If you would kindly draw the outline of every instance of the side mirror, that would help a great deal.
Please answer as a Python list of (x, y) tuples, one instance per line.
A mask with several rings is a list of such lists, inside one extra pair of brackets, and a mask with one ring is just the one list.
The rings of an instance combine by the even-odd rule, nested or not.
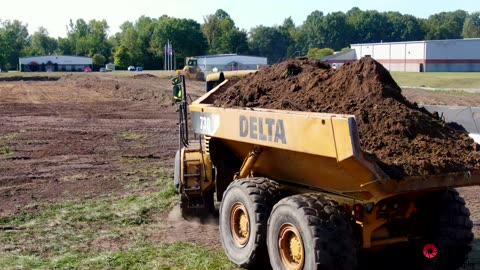
[(179, 75), (179, 77), (175, 77), (172, 79), (173, 89), (172, 93), (174, 101), (177, 102), (181, 102), (182, 100), (182, 89), (181, 85), (182, 79)]

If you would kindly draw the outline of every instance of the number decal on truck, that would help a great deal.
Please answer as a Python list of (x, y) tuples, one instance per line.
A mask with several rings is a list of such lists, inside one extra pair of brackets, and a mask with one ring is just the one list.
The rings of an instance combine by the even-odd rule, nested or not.
[(192, 115), (193, 128), (196, 133), (208, 135), (214, 135), (217, 130), (219, 126), (220, 122), (219, 116), (217, 114), (203, 113), (193, 112)]
[(211, 118), (204, 116), (200, 116), (200, 130), (204, 132), (210, 132), (212, 129), (212, 122)]

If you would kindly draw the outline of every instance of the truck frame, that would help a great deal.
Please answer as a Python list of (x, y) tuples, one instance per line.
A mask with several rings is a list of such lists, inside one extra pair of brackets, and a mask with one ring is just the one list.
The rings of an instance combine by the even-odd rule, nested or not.
[(438, 175), (408, 177), (401, 180), (391, 179), (362, 148), (355, 116), (349, 115), (250, 108), (225, 108), (213, 106), (216, 97), (224, 91), (227, 80), (189, 105), (194, 134), (201, 135), (197, 141), (190, 143), (186, 137), (187, 100), (182, 100), (180, 123), (180, 148), (176, 155), (174, 183), (181, 195), (181, 207), (184, 217), (201, 216), (213, 212), (215, 198), (219, 203), (219, 223), (222, 246), (230, 260), (241, 267), (256, 268), (266, 261), (274, 269), (355, 269), (363, 252), (375, 252), (393, 246), (406, 246), (393, 256), (412, 266), (428, 266), (437, 269), (456, 269), (465, 262), (473, 238), (472, 225), (465, 202), (453, 188), (480, 184), (480, 171), (470, 171)]

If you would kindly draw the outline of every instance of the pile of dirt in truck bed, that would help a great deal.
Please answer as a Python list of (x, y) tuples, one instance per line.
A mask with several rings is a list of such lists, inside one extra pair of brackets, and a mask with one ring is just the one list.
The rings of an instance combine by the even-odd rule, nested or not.
[(250, 75), (235, 83), (229, 85), (227, 90), (216, 98), (215, 105), (223, 107), (253, 107), (342, 114), (351, 114), (356, 116), (364, 150), (375, 158), (380, 167), (392, 178), (399, 179), (409, 176), (429, 175), (480, 169), (480, 155), (474, 142), (466, 133), (454, 129), (442, 120), (411, 103), (402, 94), (400, 88), (382, 65), (370, 58), (364, 58), (354, 63), (345, 65), (338, 69), (333, 69), (323, 63), (302, 58), (297, 58), (274, 65), (269, 68)]

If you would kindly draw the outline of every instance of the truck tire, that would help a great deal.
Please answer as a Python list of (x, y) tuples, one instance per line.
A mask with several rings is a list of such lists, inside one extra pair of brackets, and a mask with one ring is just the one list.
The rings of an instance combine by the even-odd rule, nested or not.
[(198, 81), (205, 81), (205, 76), (203, 72), (197, 72), (195, 80), (196, 79)]
[(251, 178), (234, 181), (230, 184), (224, 194), (222, 202), (220, 206), (219, 221), (219, 227), (222, 246), (231, 261), (241, 267), (248, 268), (253, 267), (257, 268), (265, 262), (265, 258), (267, 258), (266, 241), (267, 222), (271, 209), (276, 202), (281, 199), (282, 191), (278, 183), (266, 178)]
[(472, 230), (473, 224), (470, 218), (470, 212), (466, 206), (464, 200), (454, 188), (449, 190), (435, 194), (431, 204), (434, 205), (431, 232), (430, 236), (427, 239), (431, 240), (438, 248), (438, 254), (432, 259), (427, 261), (427, 266), (432, 269), (445, 270), (452, 270), (457, 269), (464, 264), (471, 249), (471, 244), (473, 240), (473, 235)]
[(337, 203), (333, 200), (321, 194), (304, 194), (288, 197), (280, 201), (274, 206), (268, 222), (267, 245), (272, 269), (286, 269), (291, 270), (296, 269), (351, 270), (355, 269), (357, 264), (355, 239), (350, 223)]
[[(414, 269), (423, 270), (427, 269), (438, 270), (455, 270), (460, 268), (464, 264), (471, 249), (471, 243), (473, 239), (472, 229), (473, 225), (469, 217), (470, 213), (463, 200), (456, 190), (451, 189), (432, 193), (421, 199), (419, 207), (420, 211), (418, 214), (421, 217), (422, 223), (417, 225), (423, 227), (419, 235), (415, 235), (420, 238), (406, 245), (393, 245), (363, 258), (362, 267), (366, 269)], [(428, 258), (423, 252), (428, 244), (433, 244), (436, 248), (435, 256)], [(423, 225), (423, 221), (428, 221), (424, 224)], [(393, 266), (391, 262), (395, 262)]]

